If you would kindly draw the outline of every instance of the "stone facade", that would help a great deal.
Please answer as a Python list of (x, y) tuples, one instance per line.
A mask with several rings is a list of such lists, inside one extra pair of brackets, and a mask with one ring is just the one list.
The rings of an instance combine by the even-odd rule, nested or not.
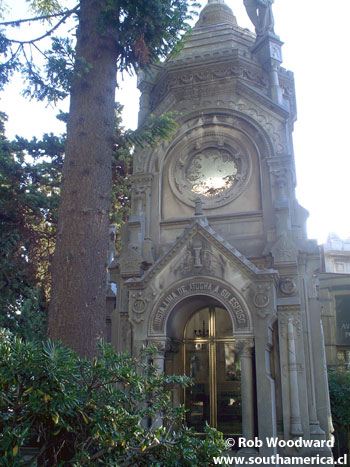
[(344, 366), (350, 369), (350, 239), (342, 240), (334, 233), (329, 235), (326, 243), (321, 245), (322, 269), (318, 278), (319, 296), (322, 307), (322, 319), (324, 330), (325, 343), (327, 363), (330, 366)]
[(327, 242), (321, 246), (322, 262), (322, 272), (327, 273), (350, 274), (350, 239), (344, 240), (340, 239), (334, 232), (328, 236)]
[[(238, 26), (231, 9), (221, 1), (209, 0), (182, 52), (139, 76), (139, 87), (142, 93), (139, 117), (141, 124), (149, 113), (178, 112), (178, 128), (171, 141), (164, 141), (155, 149), (146, 149), (135, 153), (132, 183), (132, 213), (123, 233), (123, 247), (119, 257), (111, 264), (111, 279), (118, 285), (117, 305), (112, 317), (112, 340), (119, 350), (128, 350), (135, 354), (145, 342), (154, 344), (159, 350), (157, 361), (160, 371), (183, 374), (186, 336), (189, 321), (202, 309), (226, 311), (226, 324), (230, 329), (225, 350), (232, 348), (232, 355), (240, 361), (240, 370), (225, 387), (226, 394), (238, 374), (240, 379), (241, 432), (234, 432), (249, 438), (279, 437), (286, 440), (301, 436), (305, 439), (320, 440), (329, 439), (331, 430), (325, 357), (321, 325), (321, 310), (316, 294), (314, 275), (320, 266), (320, 255), (316, 242), (307, 239), (305, 226), (308, 213), (298, 203), (295, 196), (296, 182), (292, 138), (296, 109), (293, 73), (282, 69), (281, 40), (272, 32), (258, 36)], [(203, 330), (194, 330), (194, 349), (219, 348), (221, 340), (214, 333), (212, 339), (206, 338), (212, 332), (203, 321)], [(210, 420), (219, 427), (220, 410), (212, 407), (219, 390), (213, 373), (210, 388)], [(271, 455), (277, 450), (264, 445), (258, 449), (261, 455)], [(307, 455), (306, 451), (281, 450), (284, 455)], [(205, 401), (196, 401), (198, 413), (203, 413)], [(183, 402), (183, 394), (174, 394), (174, 403)], [(194, 375), (195, 357), (192, 353), (191, 370)], [(232, 433), (226, 420), (227, 434)]]

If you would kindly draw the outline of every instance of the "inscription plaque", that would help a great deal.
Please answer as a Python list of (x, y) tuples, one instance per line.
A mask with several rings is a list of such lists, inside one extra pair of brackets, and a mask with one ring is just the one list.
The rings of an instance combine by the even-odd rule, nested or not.
[(247, 331), (251, 328), (249, 316), (242, 306), (232, 290), (228, 287), (215, 281), (207, 280), (201, 280), (193, 280), (177, 286), (174, 286), (166, 295), (162, 297), (155, 310), (151, 324), (151, 333), (157, 334), (163, 332), (165, 327), (165, 323), (168, 316), (173, 307), (183, 299), (192, 295), (206, 295), (215, 298), (229, 311), (233, 320), (234, 330)]

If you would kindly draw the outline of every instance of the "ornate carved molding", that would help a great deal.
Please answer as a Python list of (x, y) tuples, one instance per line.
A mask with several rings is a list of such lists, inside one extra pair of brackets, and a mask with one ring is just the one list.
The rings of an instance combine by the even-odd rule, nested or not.
[(302, 328), (301, 323), (301, 317), (299, 309), (297, 310), (287, 306), (285, 307), (279, 307), (278, 312), (278, 319), (280, 326), (280, 334), (284, 339), (287, 335), (288, 331), (288, 324), (290, 321), (293, 325), (297, 336), (300, 336)]
[(170, 342), (168, 338), (164, 338), (166, 339), (156, 340), (157, 339), (153, 340), (153, 339), (148, 341), (148, 344), (151, 345), (157, 349), (157, 352), (163, 356), (165, 355), (165, 352), (169, 351), (170, 347)]
[(135, 174), (131, 176), (132, 190), (132, 213), (137, 214), (135, 215), (140, 215), (144, 212), (146, 208), (147, 198), (146, 199), (147, 194), (150, 194), (152, 186), (153, 174)]
[(248, 295), (252, 303), (255, 308), (255, 313), (259, 318), (264, 319), (268, 317), (274, 311), (271, 307), (273, 304), (271, 299), (272, 285), (271, 283), (258, 282), (254, 282), (247, 285), (242, 291), (248, 291)]
[(295, 278), (287, 277), (282, 277), (280, 282), (279, 284), (279, 288), (282, 294), (289, 296), (292, 296), (296, 294), (297, 289), (297, 285), (294, 279)]
[[(238, 97), (236, 100), (224, 101), (216, 99), (191, 99), (191, 104), (187, 101), (180, 104), (177, 109), (183, 114), (187, 116), (186, 120), (179, 122), (179, 128), (173, 137), (172, 142), (168, 141), (161, 144), (157, 150), (146, 149), (137, 151), (134, 160), (134, 171), (141, 175), (143, 171), (149, 173), (155, 170), (155, 162), (160, 157), (162, 158), (165, 153), (169, 153), (172, 149), (180, 140), (190, 137), (192, 132), (214, 124), (228, 129), (227, 134), (231, 134), (231, 129), (241, 132), (252, 141), (254, 145), (258, 145), (262, 155), (268, 159), (275, 159), (277, 153), (285, 153), (284, 147), (276, 147), (276, 142), (280, 141), (280, 137), (279, 133), (283, 129), (280, 122), (275, 118), (267, 113), (261, 111), (261, 109), (253, 103), (247, 101), (242, 97)], [(215, 131), (212, 136), (216, 137)]]
[(153, 310), (150, 320), (149, 335), (166, 335), (166, 322), (168, 317), (175, 306), (184, 299), (193, 296), (199, 295), (208, 296), (217, 299), (228, 311), (232, 319), (234, 331), (251, 332), (251, 319), (248, 311), (243, 307), (232, 288), (228, 285), (213, 279), (204, 277), (200, 279), (195, 278), (182, 281), (168, 290), (161, 296)]
[(285, 168), (281, 168), (274, 170), (272, 173), (273, 180), (272, 181), (275, 188), (276, 194), (276, 200), (280, 201), (284, 201), (289, 198), (288, 197), (288, 187), (289, 169)]
[(177, 90), (190, 85), (195, 86), (206, 84), (219, 80), (225, 79), (229, 80), (233, 78), (240, 79), (256, 85), (267, 91), (269, 84), (268, 75), (258, 67), (250, 66), (246, 64), (236, 64), (231, 62), (230, 64), (217, 65), (196, 71), (192, 69), (191, 71), (171, 72), (171, 74), (166, 74), (162, 80), (156, 85), (151, 102), (152, 112), (162, 100), (169, 92)]
[[(168, 156), (171, 160), (168, 170), (168, 179), (173, 192), (180, 200), (190, 206), (194, 206), (195, 200), (198, 196), (202, 199), (204, 208), (209, 209), (223, 206), (239, 196), (248, 185), (252, 172), (252, 157), (250, 153), (243, 134), (230, 132), (224, 123), (224, 119), (214, 116), (209, 124), (202, 127), (200, 131), (193, 129), (186, 138), (182, 138), (172, 147)], [(211, 179), (209, 175), (220, 171), (228, 176), (222, 179), (222, 184), (219, 189), (211, 185), (205, 186)]]
[(248, 357), (248, 358), (253, 356), (254, 344), (254, 343), (253, 339), (239, 339), (234, 342), (234, 346), (237, 350), (240, 356), (243, 357)]
[(283, 263), (296, 263), (297, 259), (297, 248), (292, 241), (288, 237), (286, 232), (283, 232), (282, 234), (271, 248), (271, 252), (274, 259), (274, 264)]
[[(182, 106), (180, 109), (184, 114), (197, 110), (202, 109), (219, 107), (227, 112), (227, 107), (240, 113), (235, 116), (231, 115), (227, 117), (227, 123), (245, 131), (257, 140), (262, 139), (268, 148), (270, 145), (270, 141), (268, 141), (262, 131), (261, 131), (253, 124), (250, 131), (247, 125), (252, 123), (240, 114), (244, 114), (255, 122), (257, 122), (270, 136), (273, 143), (281, 145), (276, 147), (276, 152), (281, 153), (285, 152), (285, 149), (281, 142), (280, 131), (282, 127), (278, 128), (281, 124), (277, 119), (262, 111), (262, 108), (244, 98), (243, 96), (239, 96), (234, 100), (224, 101), (216, 99), (205, 98), (205, 100), (192, 101), (191, 107)], [(258, 133), (254, 135), (251, 133), (252, 129), (255, 133), (258, 129)], [(219, 118), (223, 118), (221, 114)], [(224, 114), (224, 113), (221, 109), (221, 113)], [(206, 122), (203, 120), (202, 124)], [(270, 156), (275, 155), (271, 153)]]
[(221, 256), (214, 253), (211, 244), (201, 235), (195, 235), (188, 245), (185, 252), (174, 267), (174, 271), (180, 273), (183, 277), (188, 276), (192, 276), (200, 274), (213, 276), (214, 277), (222, 277), (224, 273), (225, 265)]
[[(276, 280), (278, 274), (273, 270), (261, 270), (252, 263), (237, 250), (225, 240), (210, 227), (202, 224), (198, 221), (187, 230), (183, 234), (172, 248), (161, 258), (157, 262), (151, 269), (146, 271), (142, 279), (133, 281), (129, 280), (126, 284), (129, 289), (138, 289), (145, 288), (148, 283), (164, 268), (168, 265), (175, 256), (180, 255), (184, 255), (181, 250), (190, 243), (192, 238), (198, 233), (204, 238), (213, 249), (216, 248), (223, 256), (224, 260), (230, 261), (235, 264), (235, 269), (239, 270), (244, 275), (255, 279), (258, 275), (259, 280)], [(201, 276), (202, 272), (196, 269), (196, 274)], [(174, 265), (175, 268), (179, 266), (179, 263)], [(203, 269), (203, 275), (207, 273)], [(216, 258), (219, 256), (215, 253)]]
[(143, 291), (131, 291), (129, 295), (130, 299), (130, 306), (131, 320), (137, 324), (138, 324), (145, 320), (145, 316), (144, 316), (149, 304), (153, 301), (156, 295), (153, 289), (150, 287)]

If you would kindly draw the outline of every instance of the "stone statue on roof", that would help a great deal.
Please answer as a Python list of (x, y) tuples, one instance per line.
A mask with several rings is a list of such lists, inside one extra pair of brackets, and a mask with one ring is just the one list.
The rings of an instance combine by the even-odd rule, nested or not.
[(255, 28), (257, 36), (263, 36), (269, 34), (269, 33), (274, 34), (274, 20), (272, 10), (272, 5), (274, 2), (274, 0), (243, 0), (247, 13)]

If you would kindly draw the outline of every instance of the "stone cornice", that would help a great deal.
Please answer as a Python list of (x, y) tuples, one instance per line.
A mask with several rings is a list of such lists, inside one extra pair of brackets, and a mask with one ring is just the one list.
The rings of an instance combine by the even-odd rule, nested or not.
[(275, 103), (270, 97), (265, 95), (261, 93), (249, 86), (245, 82), (240, 81), (237, 85), (236, 91), (243, 97), (247, 98), (252, 98), (256, 102), (267, 108), (275, 114), (279, 115), (283, 120), (287, 120), (290, 116), (289, 110)]
[(226, 51), (216, 52), (211, 55), (207, 53), (202, 57), (197, 57), (195, 62), (190, 59), (177, 64), (165, 69), (159, 76), (153, 90), (152, 95), (157, 96), (156, 100), (151, 98), (151, 106), (152, 112), (170, 92), (189, 86), (204, 86), (208, 85), (212, 82), (217, 82), (218, 79), (230, 81), (235, 80), (245, 81), (253, 84), (263, 91), (267, 94), (269, 85), (268, 76), (258, 63), (248, 59), (244, 56), (242, 51), (236, 50), (224, 50)]
[[(242, 212), (227, 214), (207, 215), (208, 221), (220, 221), (225, 222), (233, 220), (240, 218), (244, 219), (246, 221), (250, 221), (248, 220), (254, 221), (258, 218), (262, 219), (263, 215), (262, 211), (250, 211), (246, 212)], [(177, 226), (180, 224), (188, 225), (188, 218), (176, 218), (174, 219), (161, 220), (160, 223), (161, 226), (166, 225), (171, 225), (173, 224)]]

